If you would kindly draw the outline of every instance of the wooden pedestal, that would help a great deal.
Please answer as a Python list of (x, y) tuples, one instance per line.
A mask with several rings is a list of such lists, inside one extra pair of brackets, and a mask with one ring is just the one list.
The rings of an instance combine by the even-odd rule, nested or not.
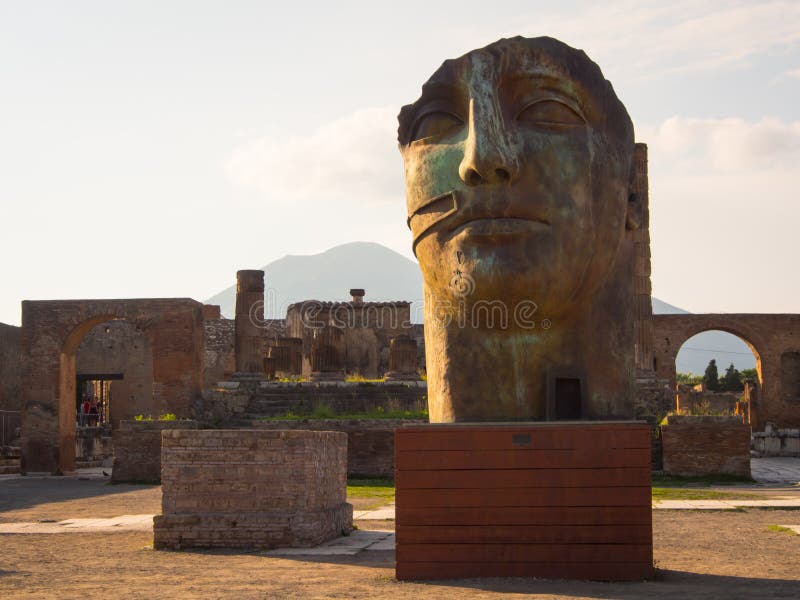
[(571, 422), (557, 423), (427, 425), (397, 429), (395, 443), (396, 495), (396, 577), (405, 580), (504, 576), (607, 580), (641, 580), (653, 575), (650, 434), (647, 425), (633, 422)]

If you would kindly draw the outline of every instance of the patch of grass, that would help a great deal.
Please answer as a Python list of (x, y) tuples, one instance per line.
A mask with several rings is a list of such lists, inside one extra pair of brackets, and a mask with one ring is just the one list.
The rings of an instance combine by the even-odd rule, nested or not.
[(791, 535), (798, 535), (795, 531), (787, 527), (782, 526), (778, 525), (770, 525), (765, 528), (769, 531), (774, 532), (785, 533)]
[(408, 411), (410, 410), (389, 410), (379, 407), (370, 411), (360, 412), (336, 413), (329, 405), (318, 405), (310, 414), (296, 414), (290, 411), (283, 415), (278, 416), (262, 417), (258, 420), (271, 421), (313, 419), (336, 419), (340, 420), (363, 419), (417, 419), (428, 420), (428, 413), (427, 409)]
[(345, 382), (358, 383), (374, 383), (383, 382), (385, 379), (379, 378), (368, 379), (357, 373), (353, 374), (345, 375)]
[(387, 479), (348, 479), (347, 486), (347, 496), (354, 498), (374, 498), (389, 501), (394, 501), (395, 493), (394, 481)]
[(744, 483), (749, 484), (756, 483), (750, 478), (733, 475), (722, 474), (710, 475), (695, 477), (684, 477), (654, 474), (652, 478), (652, 485), (655, 487), (702, 487), (717, 486), (736, 485)]
[(178, 420), (178, 416), (173, 413), (164, 413), (166, 414), (159, 415), (157, 419), (154, 419), (152, 415), (146, 415), (141, 414), (134, 416), (134, 421), (155, 421), (153, 420), (162, 421), (173, 421)]
[(745, 499), (758, 499), (762, 497), (760, 495), (744, 492), (725, 492), (713, 490), (660, 487), (653, 487), (652, 492), (652, 496), (653, 500), (712, 500)]

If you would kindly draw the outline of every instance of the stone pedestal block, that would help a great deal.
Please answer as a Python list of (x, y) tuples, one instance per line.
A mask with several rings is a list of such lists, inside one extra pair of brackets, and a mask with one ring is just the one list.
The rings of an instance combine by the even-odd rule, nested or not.
[(483, 425), (445, 424), (410, 427), (396, 431), (396, 578), (408, 580), (478, 577), (530, 577), (611, 580), (641, 580), (653, 575), (650, 446), (650, 434), (647, 425), (631, 422), (569, 422), (561, 423), (487, 424)]
[(314, 331), (311, 346), (311, 357), (312, 381), (344, 381), (344, 333), (342, 329), (332, 326), (326, 326)]
[(154, 545), (155, 549), (208, 548), (230, 547), (244, 548), (310, 547), (349, 532), (352, 528), (352, 506), (346, 502), (347, 435), (340, 432), (314, 431), (201, 430), (197, 431), (164, 431), (162, 441), (162, 514), (154, 517)]
[(417, 372), (417, 341), (406, 335), (402, 335), (390, 339), (389, 372), (386, 373), (385, 378), (390, 381), (399, 380), (420, 380), (419, 376)]
[(741, 416), (676, 416), (668, 417), (667, 425), (661, 427), (663, 451), (663, 466), (666, 474), (682, 476), (698, 476), (720, 474), (728, 474), (747, 478), (751, 478), (750, 459), (751, 430), (749, 425), (743, 424)]

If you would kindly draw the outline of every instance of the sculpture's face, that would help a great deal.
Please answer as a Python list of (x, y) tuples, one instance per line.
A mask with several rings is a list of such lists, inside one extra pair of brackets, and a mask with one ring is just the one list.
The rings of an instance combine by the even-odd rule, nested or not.
[[(459, 278), (472, 277), (474, 300), (534, 301), (546, 315), (558, 314), (589, 297), (611, 267), (625, 229), (633, 138), (629, 118), (595, 65), (581, 53), (547, 38), (501, 41), (443, 64), (425, 85), (420, 100), (401, 111), (400, 143), (405, 165), (408, 212), (415, 248), (429, 292), (447, 299), (459, 293)], [(627, 123), (611, 125), (611, 119), (620, 120), (620, 111)]]

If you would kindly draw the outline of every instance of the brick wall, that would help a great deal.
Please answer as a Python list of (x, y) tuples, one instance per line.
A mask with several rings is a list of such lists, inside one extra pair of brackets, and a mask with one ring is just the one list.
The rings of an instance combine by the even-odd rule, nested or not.
[(379, 407), (388, 410), (419, 410), (427, 408), (427, 387), (425, 382), (367, 382), (363, 383), (347, 382), (325, 383), (299, 382), (223, 382), (218, 386), (205, 390), (193, 413), (195, 418), (208, 425), (233, 424), (240, 425), (242, 420), (256, 418), (260, 416), (281, 416), (290, 411), (297, 415), (310, 414), (319, 406), (323, 405), (331, 408), (335, 414), (362, 412), (368, 412)]
[(19, 393), (21, 362), (21, 328), (5, 324), (0, 322), (0, 410), (15, 411), (21, 410), (22, 402)]
[(235, 370), (234, 349), (235, 327), (235, 321), (231, 319), (205, 319), (204, 324), (205, 345), (204, 364), (204, 388), (209, 388), (218, 382), (229, 378)]
[(274, 547), (311, 547), (352, 530), (352, 506), (346, 502), (346, 435), (337, 432), (228, 430), (163, 431), (162, 446), (162, 514), (154, 518), (154, 548), (227, 547), (269, 548)]
[(664, 472), (671, 475), (686, 476), (700, 476), (714, 474), (728, 474), (750, 478), (750, 427), (742, 423), (741, 417), (706, 416), (670, 416), (666, 425), (661, 427)]
[(157, 482), (161, 480), (161, 432), (165, 430), (178, 429), (187, 430), (196, 429), (198, 423), (187, 420), (178, 421), (121, 421), (119, 429), (112, 431), (114, 458), (112, 476), (112, 482)]
[(268, 429), (295, 429), (319, 431), (339, 431), (347, 433), (347, 474), (351, 477), (373, 477), (394, 478), (394, 438), (395, 430), (407, 425), (418, 425), (423, 421), (408, 419), (369, 419), (347, 420), (321, 419), (305, 419), (294, 421), (263, 421), (258, 424), (259, 428)]

